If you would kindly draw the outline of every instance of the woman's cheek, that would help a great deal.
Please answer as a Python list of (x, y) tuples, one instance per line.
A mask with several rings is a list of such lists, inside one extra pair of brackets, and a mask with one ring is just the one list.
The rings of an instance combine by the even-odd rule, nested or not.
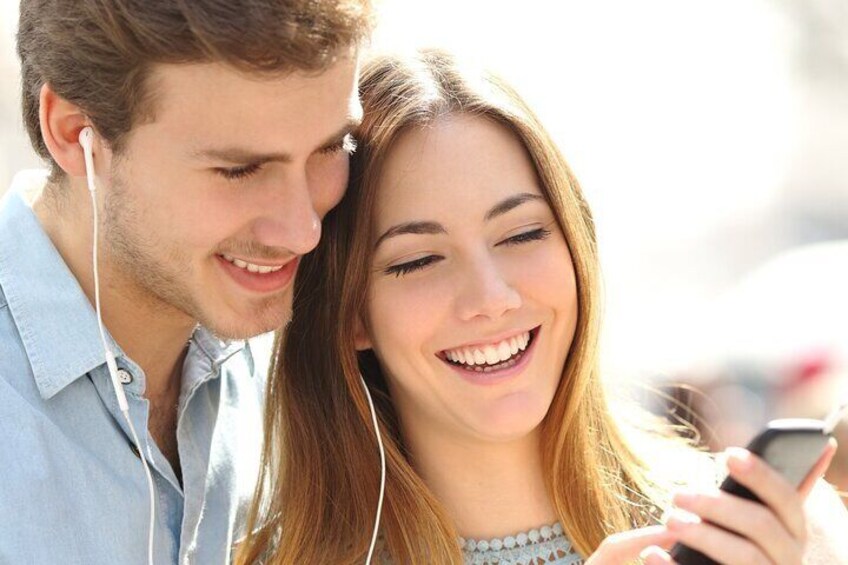
[(403, 276), (395, 279), (392, 275), (390, 280), (373, 286), (371, 313), (372, 328), (377, 341), (394, 342), (401, 340), (405, 342), (415, 340), (422, 342), (438, 330), (439, 320), (443, 319), (443, 313), (450, 301), (449, 286), (439, 277), (419, 277), (415, 280), (403, 280)]

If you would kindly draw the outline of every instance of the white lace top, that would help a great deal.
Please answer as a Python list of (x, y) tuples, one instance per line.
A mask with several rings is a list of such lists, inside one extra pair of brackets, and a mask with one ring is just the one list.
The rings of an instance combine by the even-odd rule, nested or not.
[[(462, 552), (464, 565), (583, 565), (584, 560), (572, 547), (560, 524), (557, 523), (510, 536), (485, 540), (459, 539)], [(378, 540), (378, 549), (375, 561), (381, 565), (395, 565), (384, 544), (384, 540), (381, 536)]]
[(583, 558), (574, 551), (560, 524), (551, 525), (512, 536), (487, 540), (460, 539), (465, 565), (583, 565)]

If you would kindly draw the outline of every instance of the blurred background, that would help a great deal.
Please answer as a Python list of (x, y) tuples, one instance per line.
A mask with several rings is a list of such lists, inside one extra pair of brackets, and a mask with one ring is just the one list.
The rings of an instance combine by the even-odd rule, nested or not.
[[(848, 145), (848, 4), (835, 0), (615, 0), (497, 2), (478, 0), (381, 0), (374, 49), (392, 49), (431, 45), (450, 48), (494, 68), (513, 82), (542, 117), (580, 179), (598, 225), (606, 295), (604, 365), (612, 386), (649, 385), (668, 396), (643, 395), (656, 409), (681, 418), (694, 410), (705, 441), (714, 448), (746, 442), (768, 419), (785, 416), (821, 417), (841, 398), (848, 397)], [(18, 2), (0, 0), (0, 194), (6, 189), (15, 170), (39, 165), (24, 134), (19, 113), (19, 79), (14, 44)], [(848, 434), (844, 423), (838, 431), (844, 447), (828, 478), (848, 491)]]

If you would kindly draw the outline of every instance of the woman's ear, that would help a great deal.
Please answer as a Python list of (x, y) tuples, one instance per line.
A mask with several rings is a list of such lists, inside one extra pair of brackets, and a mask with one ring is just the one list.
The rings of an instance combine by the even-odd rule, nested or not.
[[(39, 109), (41, 134), (47, 148), (56, 164), (70, 176), (79, 177), (85, 176), (85, 165), (83, 149), (79, 143), (79, 136), (82, 129), (90, 124), (88, 118), (79, 107), (66, 100), (53, 91), (49, 84), (43, 84), (40, 93), (40, 105)], [(95, 142), (95, 152), (97, 147)]]
[(368, 330), (366, 328), (361, 316), (357, 316), (354, 331), (354, 343), (357, 351), (364, 351), (373, 348)]

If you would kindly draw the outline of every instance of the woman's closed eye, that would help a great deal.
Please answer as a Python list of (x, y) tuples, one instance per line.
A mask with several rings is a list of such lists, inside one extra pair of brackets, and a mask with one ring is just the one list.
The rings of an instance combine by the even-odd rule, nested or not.
[(436, 255), (429, 255), (424, 257), (396, 265), (393, 265), (385, 268), (384, 273), (388, 275), (395, 275), (396, 278), (424, 268), (443, 259), (444, 258)]
[(546, 239), (552, 233), (549, 229), (542, 227), (523, 232), (505, 239), (502, 241), (496, 244), (496, 246), (509, 246), (532, 242)]
[[(429, 255), (414, 260), (387, 267), (383, 270), (384, 274), (391, 275), (398, 277), (423, 269), (444, 259), (445, 258), (437, 255)], [(551, 234), (551, 230), (541, 227), (516, 234), (499, 242), (494, 246), (512, 246), (524, 244), (545, 239)]]

